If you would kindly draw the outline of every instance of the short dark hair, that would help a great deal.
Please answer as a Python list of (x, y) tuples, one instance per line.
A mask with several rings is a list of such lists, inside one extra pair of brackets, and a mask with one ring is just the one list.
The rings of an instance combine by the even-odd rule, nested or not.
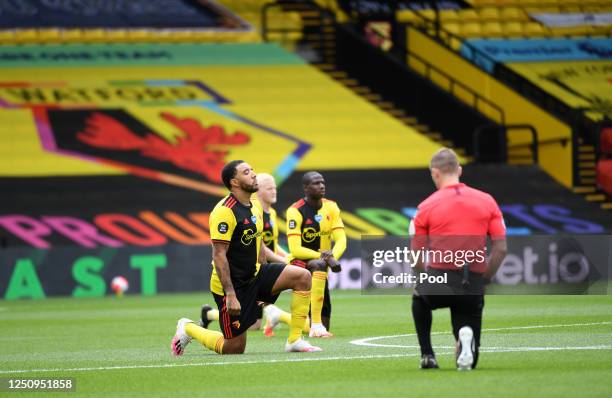
[(311, 180), (317, 176), (318, 176), (322, 175), (318, 172), (316, 171), (311, 171), (304, 173), (304, 175), (302, 177), (302, 184), (305, 186), (309, 184)]
[(221, 172), (222, 181), (228, 190), (231, 189), (231, 182), (230, 184), (231, 179), (235, 177), (236, 175), (238, 165), (239, 165), (245, 162), (242, 160), (234, 160), (227, 163), (223, 168)]

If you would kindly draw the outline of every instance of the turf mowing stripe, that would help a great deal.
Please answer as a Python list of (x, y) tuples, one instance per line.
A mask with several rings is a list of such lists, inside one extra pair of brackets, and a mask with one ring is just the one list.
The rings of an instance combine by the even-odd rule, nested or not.
[[(373, 355), (322, 357), (275, 359), (244, 361), (177, 364), (137, 365), (121, 366), (92, 367), (74, 368), (31, 369), (0, 371), (1, 374), (64, 372), (117, 370), (136, 369), (161, 368), (208, 366), (240, 365), (259, 364), (309, 362), (345, 360), (391, 359), (397, 358), (419, 357), (421, 353), (407, 353), (405, 354), (389, 354)], [(600, 345), (602, 346), (566, 347), (520, 347), (502, 348), (496, 347), (484, 348), (479, 351), (482, 353), (504, 353), (536, 351), (582, 350), (591, 350), (612, 349), (612, 346)], [(438, 355), (445, 355), (454, 354), (454, 350), (438, 353)], [(396, 346), (405, 348), (408, 346)], [(384, 346), (387, 347), (395, 347), (393, 346)]]
[(220, 362), (173, 364), (139, 365), (117, 366), (94, 367), (72, 368), (36, 369), (8, 370), (0, 370), (0, 374), (30, 373), (41, 372), (61, 372), (84, 371), (119, 370), (130, 369), (165, 368), (179, 367), (202, 366), (240, 365), (247, 364), (289, 363), (294, 362), (326, 361), (341, 360), (370, 359), (384, 359), (421, 356), (415, 352), (406, 354), (392, 354), (370, 355), (351, 356), (319, 357), (297, 358), (256, 360), (246, 361)]
[[(164, 368), (183, 367), (261, 364), (322, 361), (351, 360), (386, 359), (412, 357), (419, 357), (420, 353), (407, 353), (402, 354), (359, 355), (355, 356), (314, 357), (239, 361), (225, 362), (187, 363), (143, 365), (113, 366), (73, 368), (31, 369), (9, 370), (0, 370), (0, 374), (36, 373), (86, 371), (120, 370), (131, 369)], [(498, 353), (511, 352), (546, 351), (571, 350), (589, 350), (612, 349), (608, 344), (607, 345), (593, 346), (574, 347), (570, 346), (562, 347), (497, 347), (483, 348), (480, 352), (494, 352)], [(522, 326), (504, 328), (484, 329), (482, 331), (502, 331), (564, 327), (588, 326), (612, 324), (612, 322), (600, 322), (569, 324)], [(413, 336), (415, 334), (399, 334), (401, 335), (379, 336), (349, 342), (355, 345), (407, 348), (407, 346), (382, 345), (367, 342), (372, 340), (397, 337)], [(438, 353), (441, 355), (454, 354), (454, 351)], [(433, 332), (432, 334), (444, 334), (449, 332)]]
[[(612, 321), (603, 321), (601, 322), (567, 324), (539, 325), (510, 327), (504, 328), (496, 328), (482, 329), (482, 332), (519, 330), (538, 329), (568, 327), (590, 326), (603, 325), (608, 325), (612, 324)], [(407, 337), (416, 336), (416, 333), (407, 333), (409, 334), (404, 334), (381, 336), (376, 336), (362, 339), (352, 340), (350, 344), (361, 346), (382, 347), (405, 348), (410, 346), (400, 345), (391, 345), (372, 343), (370, 341), (401, 337)], [(431, 335), (440, 335), (450, 333), (448, 332), (432, 332)]]

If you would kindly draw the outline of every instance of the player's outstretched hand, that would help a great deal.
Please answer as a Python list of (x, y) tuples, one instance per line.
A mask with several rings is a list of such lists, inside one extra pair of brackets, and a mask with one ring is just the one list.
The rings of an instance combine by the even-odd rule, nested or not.
[(226, 301), (227, 311), (230, 316), (239, 316), (241, 312), (241, 307), (240, 303), (235, 295), (236, 294), (229, 294), (227, 295), (226, 296)]

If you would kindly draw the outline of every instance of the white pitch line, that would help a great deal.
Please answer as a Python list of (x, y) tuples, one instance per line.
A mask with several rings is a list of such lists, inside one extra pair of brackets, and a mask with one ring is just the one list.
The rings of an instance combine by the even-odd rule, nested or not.
[[(494, 347), (488, 346), (480, 348), (479, 352), (518, 352), (541, 351), (571, 350), (605, 350), (612, 349), (612, 345), (595, 345), (591, 346), (563, 346), (559, 347), (551, 346), (542, 346), (544, 347), (532, 346), (506, 347)], [(419, 349), (420, 345), (398, 345), (392, 344), (386, 345), (377, 345), (374, 347), (402, 348)], [(455, 346), (436, 346), (436, 349), (455, 349)]]
[(419, 356), (421, 354), (411, 353), (405, 354), (390, 354), (370, 355), (348, 356), (319, 357), (313, 356), (314, 357), (276, 359), (254, 360), (225, 362), (191, 363), (140, 365), (116, 366), (89, 367), (77, 368), (59, 368), (37, 369), (7, 370), (0, 370), (0, 374), (30, 373), (41, 372), (68, 372), (91, 371), (116, 370), (131, 369), (166, 368), (200, 366), (217, 366), (234, 365), (257, 364), (283, 363), (300, 362), (326, 361), (341, 360), (370, 359), (381, 359), (411, 357)]
[[(608, 325), (612, 324), (612, 321), (603, 321), (601, 322), (567, 324), (541, 325), (521, 326), (502, 328), (496, 328), (482, 329), (482, 332), (503, 331), (537, 329), (568, 327), (593, 326), (600, 325)], [(352, 340), (350, 344), (361, 346), (379, 347), (398, 348), (412, 348), (412, 346), (387, 344), (370, 343), (372, 341), (402, 337), (407, 337), (416, 336), (416, 333), (409, 333), (407, 334), (403, 334), (382, 336), (378, 336), (360, 339)], [(432, 332), (431, 335), (438, 335), (447, 334), (450, 332)]]
[[(69, 368), (24, 369), (14, 370), (0, 370), (0, 374), (46, 373), (53, 372), (67, 372), (100, 371), (134, 369), (166, 368), (185, 367), (238, 365), (311, 362), (324, 361), (347, 360), (390, 359), (396, 358), (417, 357), (421, 355), (417, 353), (408, 353), (404, 354), (389, 354), (323, 357), (311, 356), (313, 357), (277, 359), (252, 360), (225, 362), (181, 363), (172, 364), (172, 363), (145, 365), (112, 366)], [(562, 350), (583, 350), (612, 349), (612, 346), (586, 346), (582, 347), (491, 347), (481, 349), (481, 352), (516, 352), (539, 351)], [(597, 322), (595, 323), (590, 323), (559, 325), (551, 325), (529, 326), (489, 329), (483, 329), (483, 331), (495, 331), (529, 329), (596, 325), (612, 324), (612, 322)], [(400, 334), (402, 335), (384, 336), (378, 336), (370, 338), (350, 341), (350, 343), (357, 345), (391, 347), (406, 348), (406, 346), (382, 345), (366, 342), (368, 340), (410, 336), (415, 334)], [(446, 351), (438, 354), (442, 355), (451, 354), (455, 351)], [(442, 334), (446, 332), (435, 332), (434, 334)], [(364, 342), (363, 344), (358, 344), (358, 342)]]
[(493, 352), (497, 353), (510, 352), (518, 352), (541, 351), (563, 351), (567, 350), (571, 351), (584, 350), (608, 350), (612, 349), (612, 345), (597, 345), (593, 346), (572, 346), (556, 347), (552, 346), (540, 347), (486, 347), (479, 350), (481, 352)]

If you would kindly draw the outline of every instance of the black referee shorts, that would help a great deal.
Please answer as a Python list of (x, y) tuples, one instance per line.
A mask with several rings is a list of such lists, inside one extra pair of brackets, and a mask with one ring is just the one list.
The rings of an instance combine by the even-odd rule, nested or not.
[(461, 327), (468, 326), (472, 328), (476, 342), (477, 348), (480, 344), (480, 338), (484, 303), (485, 280), (482, 274), (478, 273), (470, 272), (467, 287), (464, 283), (464, 277), (463, 272), (457, 271), (433, 269), (431, 268), (426, 272), (433, 276), (442, 276), (446, 273), (448, 282), (444, 284), (425, 282), (417, 285), (414, 296), (423, 300), (431, 310), (442, 308), (449, 308), (451, 313), (451, 321), (455, 338), (458, 339), (458, 332)]
[(285, 267), (285, 264), (275, 263), (261, 265), (259, 272), (253, 281), (246, 285), (236, 289), (236, 295), (241, 307), (241, 312), (239, 316), (230, 316), (227, 310), (225, 296), (212, 293), (219, 310), (219, 321), (222, 333), (226, 339), (231, 339), (240, 335), (256, 322), (259, 316), (260, 302), (274, 304), (278, 298), (279, 294), (272, 294), (272, 288)]

